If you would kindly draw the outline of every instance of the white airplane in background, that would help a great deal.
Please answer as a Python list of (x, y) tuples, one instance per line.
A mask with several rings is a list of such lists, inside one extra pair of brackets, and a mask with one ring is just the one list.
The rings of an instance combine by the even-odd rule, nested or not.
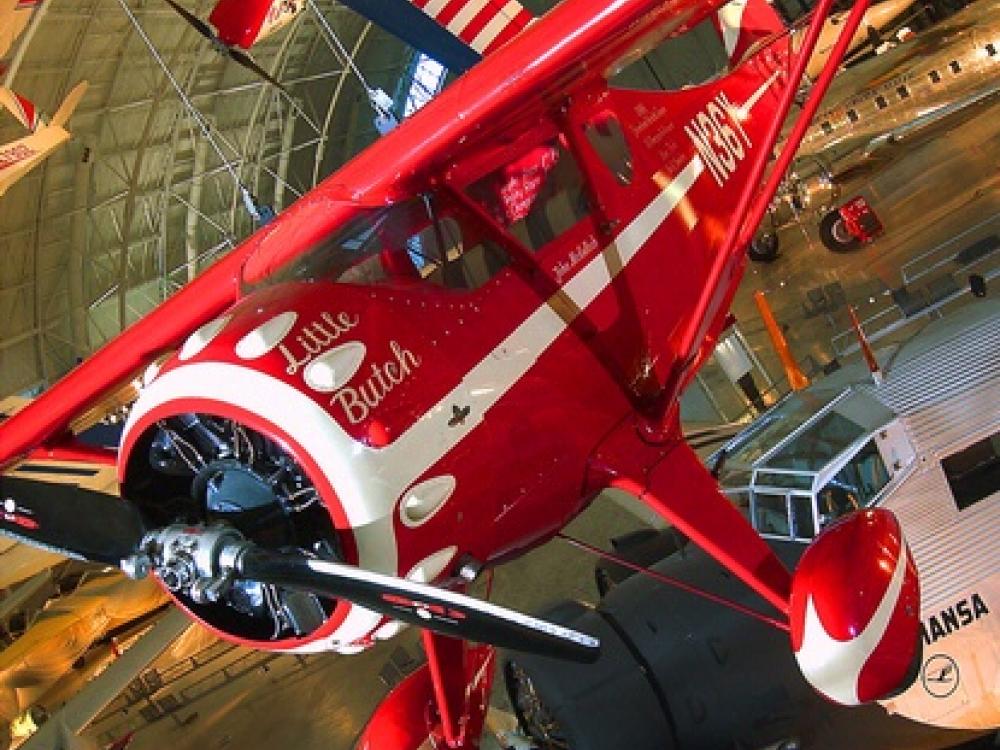
[(0, 102), (16, 118), (31, 131), (29, 135), (15, 141), (0, 146), (0, 196), (4, 195), (9, 188), (70, 138), (70, 132), (64, 127), (86, 91), (88, 82), (84, 81), (71, 90), (49, 123), (36, 115), (32, 104), (27, 100), (8, 89), (0, 87)]

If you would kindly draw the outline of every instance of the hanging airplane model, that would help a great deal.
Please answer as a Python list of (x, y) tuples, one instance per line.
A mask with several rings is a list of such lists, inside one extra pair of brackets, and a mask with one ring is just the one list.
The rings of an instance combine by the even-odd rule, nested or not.
[(0, 103), (31, 132), (18, 140), (0, 146), (0, 196), (4, 195), (9, 188), (71, 138), (70, 132), (65, 127), (86, 91), (88, 85), (84, 80), (71, 90), (51, 120), (47, 122), (37, 115), (32, 104), (27, 100), (8, 89), (0, 87)]
[[(785, 34), (747, 30), (763, 44), (716, 82), (672, 92), (629, 91), (610, 87), (607, 78), (669, 36), (685, 33), (722, 4), (704, 0), (566, 0), (471, 69), (442, 95), (285, 211), (275, 221), (0, 426), (0, 529), (21, 540), (160, 580), (190, 615), (232, 642), (271, 650), (356, 652), (397, 633), (404, 622), (421, 627), (428, 663), (393, 692), (376, 712), (358, 747), (477, 747), (497, 646), (588, 662), (599, 654), (596, 638), (465, 596), (466, 585), (483, 571), (548, 540), (606, 487), (620, 488), (662, 515), (774, 607), (805, 675), (821, 693), (848, 705), (874, 700), (906, 687), (919, 654), (918, 581), (908, 549), (891, 514), (873, 510), (850, 517), (817, 536), (793, 576), (727, 498), (681, 438), (678, 399), (728, 323), (728, 309), (746, 262), (745, 250), (868, 5), (857, 2), (765, 186), (759, 186), (832, 2), (820, 1), (800, 53), (792, 54)], [(116, 451), (81, 445), (69, 430), (78, 413), (145, 371), (144, 383)], [(99, 466), (118, 466), (120, 496), (37, 479), (51, 462), (74, 463), (82, 478)], [(851, 561), (853, 577), (841, 579), (838, 565)]]
[(24, 30), (31, 18), (33, 11), (45, 0), (1, 0), (0, 5), (0, 61), (6, 57), (14, 43)]

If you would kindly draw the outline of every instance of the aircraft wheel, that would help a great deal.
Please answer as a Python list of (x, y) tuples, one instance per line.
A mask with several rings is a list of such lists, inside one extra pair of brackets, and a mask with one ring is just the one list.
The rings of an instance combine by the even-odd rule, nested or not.
[(538, 691), (531, 676), (515, 661), (510, 661), (505, 666), (505, 680), (510, 701), (521, 729), (537, 746), (541, 750), (571, 750), (572, 746), (555, 714), (545, 703)]
[(778, 257), (779, 243), (777, 235), (772, 232), (765, 232), (754, 236), (748, 249), (749, 258), (754, 261), (768, 263), (773, 261)]
[(823, 217), (819, 225), (819, 233), (821, 241), (830, 250), (836, 252), (847, 252), (861, 247), (863, 243), (850, 233), (843, 218), (838, 210), (832, 210)]

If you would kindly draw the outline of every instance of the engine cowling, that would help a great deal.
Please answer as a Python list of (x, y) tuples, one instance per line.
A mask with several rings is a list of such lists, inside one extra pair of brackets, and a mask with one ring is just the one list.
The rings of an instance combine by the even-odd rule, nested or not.
[[(397, 541), (401, 499), (413, 483), (412, 468), (378, 453), (388, 439), (399, 435), (414, 413), (423, 413), (434, 394), (412, 387), (420, 360), (408, 347), (428, 349), (422, 330), (401, 320), (389, 303), (366, 288), (317, 282), (284, 284), (254, 292), (226, 314), (193, 332), (177, 354), (148, 376), (123, 433), (120, 470), (123, 497), (136, 504), (153, 526), (224, 524), (265, 549), (299, 553), (402, 577), (429, 555), (418, 540), (401, 555)], [(333, 650), (350, 654), (399, 629), (380, 615), (346, 602), (250, 582), (236, 582), (218, 602), (202, 601), (181, 572), (157, 571), (179, 604), (223, 638), (257, 648), (285, 651)], [(439, 568), (426, 564), (419, 572), (433, 579), (453, 558), (438, 554)]]
[(842, 705), (857, 705), (889, 697), (907, 688), (915, 677), (921, 654), (919, 607), (920, 594), (917, 571), (895, 515), (884, 509), (871, 509), (849, 515), (820, 534), (804, 554), (793, 577), (790, 616), (792, 646), (804, 677), (824, 696)]

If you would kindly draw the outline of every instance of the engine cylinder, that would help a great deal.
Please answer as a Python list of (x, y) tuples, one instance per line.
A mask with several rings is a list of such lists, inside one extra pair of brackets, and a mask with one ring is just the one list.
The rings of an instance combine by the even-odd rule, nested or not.
[[(300, 552), (320, 559), (344, 561), (343, 542), (316, 485), (289, 449), (275, 439), (236, 420), (207, 413), (188, 412), (157, 419), (139, 437), (130, 451), (122, 494), (135, 503), (149, 523), (160, 528), (180, 524), (228, 527), (266, 549)], [(193, 615), (232, 640), (266, 648), (290, 649), (309, 641), (327, 629), (339, 602), (252, 581), (235, 581), (216, 599), (198, 595), (199, 585), (185, 566), (178, 564), (159, 573), (163, 583), (180, 604)]]

